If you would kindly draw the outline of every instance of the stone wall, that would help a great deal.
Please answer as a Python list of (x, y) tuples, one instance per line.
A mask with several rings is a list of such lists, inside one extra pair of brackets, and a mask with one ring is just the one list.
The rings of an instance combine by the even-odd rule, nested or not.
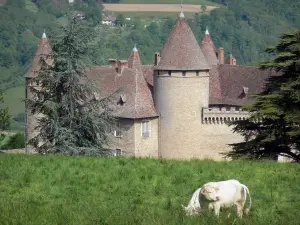
[[(158, 118), (149, 118), (147, 119), (136, 119), (135, 122), (135, 156), (140, 157), (153, 157), (157, 158), (158, 156)], [(149, 134), (149, 137), (143, 137), (142, 134), (142, 122), (145, 121), (149, 121), (150, 123), (151, 130)]]
[(156, 108), (160, 116), (159, 127), (159, 152), (162, 158), (189, 159), (195, 157), (201, 157), (203, 154), (203, 142), (202, 138), (205, 133), (202, 129), (202, 107), (208, 107), (209, 91), (209, 76), (208, 72), (182, 72), (156, 71), (156, 74), (154, 78), (154, 100)]
[(109, 148), (112, 149), (119, 149), (122, 151), (122, 155), (134, 156), (135, 152), (135, 136), (134, 131), (135, 133), (134, 120), (132, 119), (119, 119), (119, 126), (120, 134), (122, 135), (116, 135), (114, 134), (110, 140)]

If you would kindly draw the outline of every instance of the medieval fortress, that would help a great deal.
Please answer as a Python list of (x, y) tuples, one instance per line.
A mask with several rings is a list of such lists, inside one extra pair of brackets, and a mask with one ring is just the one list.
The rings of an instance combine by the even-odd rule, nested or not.
[[(107, 96), (121, 88), (116, 97), (114, 114), (118, 119), (118, 129), (112, 135), (110, 148), (116, 150), (116, 154), (129, 155), (139, 157), (150, 157), (174, 159), (208, 158), (218, 160), (223, 159), (221, 153), (231, 150), (229, 144), (243, 141), (242, 137), (232, 132), (232, 128), (227, 125), (225, 121), (243, 120), (249, 116), (248, 112), (241, 109), (242, 105), (254, 102), (250, 94), (259, 93), (262, 89), (266, 78), (271, 75), (269, 71), (262, 71), (255, 67), (237, 65), (234, 57), (230, 54), (225, 60), (223, 48), (216, 48), (207, 30), (203, 41), (198, 43), (182, 12), (179, 17), (167, 41), (160, 52), (154, 53), (154, 65), (141, 65), (138, 49), (134, 47), (128, 59), (124, 60), (110, 59), (108, 65), (94, 67), (88, 70), (88, 77), (94, 80), (99, 87), (102, 96)], [(28, 88), (34, 84), (30, 81), (38, 74), (40, 67), (39, 63), (41, 57), (48, 57), (51, 52), (50, 43), (44, 33), (26, 77), (26, 98), (34, 97)], [(27, 141), (36, 135), (37, 116), (31, 114), (26, 108), (26, 133)], [(34, 148), (27, 144), (26, 152), (35, 152)], [(45, 60), (52, 64), (51, 57)]]

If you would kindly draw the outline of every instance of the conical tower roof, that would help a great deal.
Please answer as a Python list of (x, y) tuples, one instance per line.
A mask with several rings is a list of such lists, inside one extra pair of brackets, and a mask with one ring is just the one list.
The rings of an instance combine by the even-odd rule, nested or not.
[(138, 50), (137, 51), (136, 45), (135, 45), (129, 57), (128, 62), (128, 67), (133, 69), (137, 69), (137, 70), (141, 71), (141, 62)]
[(52, 52), (49, 40), (47, 38), (45, 32), (44, 32), (40, 41), (38, 47), (30, 65), (29, 69), (26, 74), (26, 77), (33, 77), (37, 76), (37, 72), (40, 70), (41, 66), (41, 58), (43, 57), (47, 64), (51, 65), (53, 62), (52, 56), (51, 58), (50, 56), (51, 52)]
[(218, 59), (216, 54), (217, 50), (214, 44), (208, 31), (209, 30), (206, 30), (204, 38), (201, 43), (200, 46), (201, 49), (204, 55), (209, 66), (217, 65), (218, 63)]
[(183, 13), (181, 13), (180, 17), (175, 24), (173, 29), (170, 34), (170, 35), (161, 52), (161, 58), (159, 64), (153, 69), (160, 70), (205, 70), (210, 69), (193, 33), (186, 20), (184, 17)]

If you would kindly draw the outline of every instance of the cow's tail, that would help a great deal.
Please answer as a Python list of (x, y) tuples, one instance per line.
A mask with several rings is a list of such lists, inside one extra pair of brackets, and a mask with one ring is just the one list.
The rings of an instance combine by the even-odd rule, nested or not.
[(182, 205), (182, 206), (185, 210), (187, 215), (192, 215), (197, 214), (199, 213), (201, 208), (199, 200), (199, 196), (200, 194), (201, 188), (200, 188), (196, 190), (193, 194), (191, 199), (186, 207)]
[(249, 190), (247, 186), (243, 184), (241, 184), (244, 190), (245, 196), (245, 200), (246, 202), (247, 194), (249, 195), (249, 207), (245, 209), (245, 213), (248, 215), (250, 211), (252, 204), (252, 202)]

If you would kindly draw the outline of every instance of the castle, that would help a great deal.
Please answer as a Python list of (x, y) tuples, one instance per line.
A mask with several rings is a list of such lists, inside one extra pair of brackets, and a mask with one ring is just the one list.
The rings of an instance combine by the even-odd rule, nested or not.
[[(118, 129), (112, 135), (112, 140), (109, 147), (116, 150), (116, 154), (129, 155), (139, 157), (157, 157), (173, 159), (209, 158), (217, 160), (223, 159), (220, 153), (228, 151), (232, 148), (228, 144), (243, 141), (242, 136), (232, 132), (231, 128), (224, 122), (235, 120), (243, 120), (249, 116), (249, 112), (241, 110), (242, 105), (253, 102), (252, 94), (259, 93), (262, 89), (266, 78), (271, 75), (269, 71), (262, 71), (255, 67), (237, 65), (235, 59), (230, 54), (225, 61), (223, 48), (216, 48), (207, 30), (203, 40), (199, 45), (184, 16), (182, 11), (167, 41), (160, 52), (154, 53), (154, 65), (142, 65), (138, 50), (135, 46), (127, 60), (109, 59), (109, 65), (95, 67), (88, 70), (88, 77), (96, 81), (102, 96), (107, 96), (121, 88), (116, 97), (114, 114), (118, 119)], [(48, 55), (52, 49), (44, 33), (39, 46), (26, 77), (26, 97), (31, 98), (29, 87), (34, 85), (31, 81), (37, 74), (40, 68), (39, 62), (41, 57)], [(27, 110), (26, 133), (27, 141), (36, 135), (34, 128), (36, 124), (36, 115), (32, 115)], [(26, 144), (26, 152), (34, 152), (34, 147)], [(45, 59), (52, 63), (52, 57)]]

